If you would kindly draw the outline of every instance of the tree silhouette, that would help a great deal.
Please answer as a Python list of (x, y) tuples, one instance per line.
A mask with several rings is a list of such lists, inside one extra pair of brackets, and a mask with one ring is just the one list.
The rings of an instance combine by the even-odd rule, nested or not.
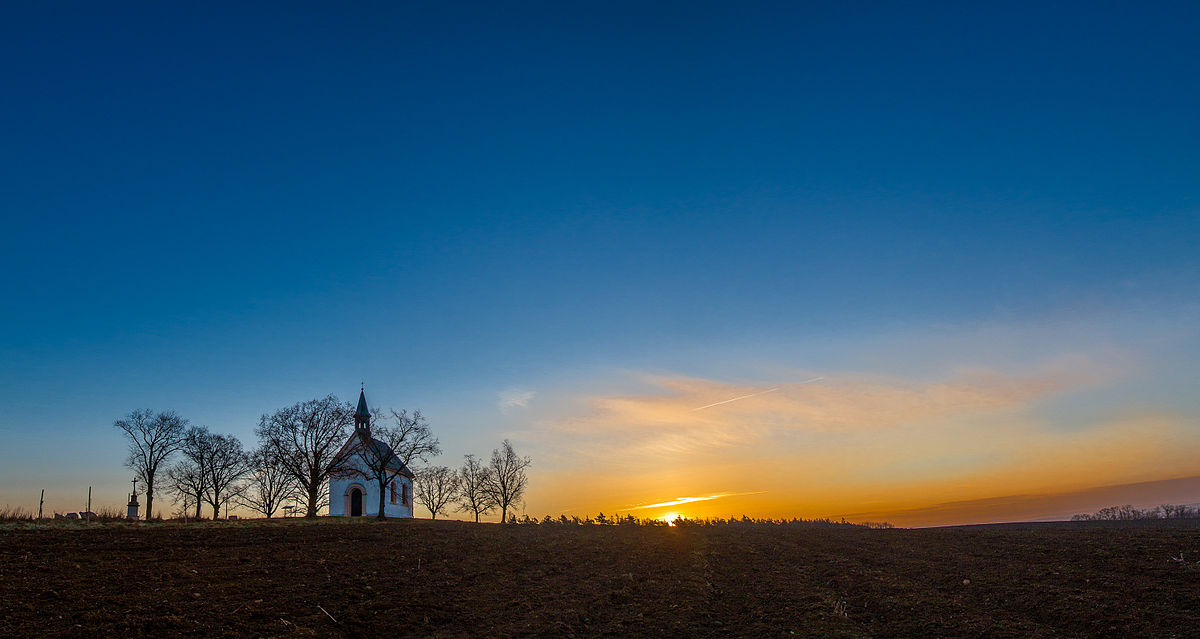
[(436, 519), (437, 513), (445, 513), (445, 508), (458, 497), (458, 474), (453, 470), (445, 466), (432, 466), (421, 470), (416, 474), (414, 494), (416, 499), (431, 512), (431, 519)]
[(203, 440), (208, 452), (203, 468), (206, 476), (207, 489), (204, 500), (213, 507), (213, 520), (218, 520), (221, 505), (228, 502), (245, 487), (240, 482), (250, 470), (250, 460), (240, 441), (234, 435), (222, 435), (209, 432), (205, 429)]
[(180, 451), (184, 458), (177, 462), (168, 470), (169, 488), (185, 502), (185, 510), (187, 505), (193, 505), (195, 509), (194, 518), (200, 519), (204, 496), (207, 491), (207, 474), (204, 469), (208, 452), (203, 443), (203, 428), (192, 426), (185, 431)]
[(239, 504), (269, 518), (282, 506), (284, 502), (293, 498), (297, 495), (296, 483), (272, 457), (266, 448), (260, 447), (251, 456), (251, 469), (248, 475), (246, 489), (239, 494), (237, 498)]
[(187, 424), (186, 420), (173, 411), (154, 413), (148, 409), (133, 410), (127, 417), (114, 421), (114, 426), (124, 433), (128, 441), (128, 452), (125, 465), (135, 471), (136, 478), (145, 485), (146, 503), (146, 520), (151, 518), (157, 474), (162, 467), (181, 447)]
[(472, 455), (465, 455), (464, 465), (458, 470), (459, 490), (457, 511), (474, 513), (475, 523), (479, 522), (480, 516), (496, 509), (498, 505), (487, 489), (488, 470), (479, 459)]
[(353, 420), (353, 408), (348, 404), (342, 404), (333, 394), (323, 398), (303, 402), (281, 409), (270, 415), (263, 415), (256, 431), (261, 443), (269, 452), (271, 457), (296, 483), (306, 501), (306, 517), (316, 517), (319, 509), (328, 503), (328, 480), (331, 474), (344, 470), (335, 460)]
[(484, 490), (502, 511), (501, 522), (508, 521), (508, 509), (523, 497), (528, 481), (526, 470), (531, 464), (531, 458), (517, 455), (509, 440), (505, 439), (501, 448), (493, 450), (488, 467)]

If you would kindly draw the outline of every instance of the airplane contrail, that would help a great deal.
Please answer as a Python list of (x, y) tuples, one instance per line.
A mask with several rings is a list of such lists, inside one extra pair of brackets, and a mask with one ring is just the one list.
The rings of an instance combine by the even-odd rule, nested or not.
[(696, 411), (724, 404), (776, 391), (779, 389), (777, 387), (763, 391), (745, 395), (713, 403), (692, 409)]
[(707, 501), (726, 497), (763, 494), (767, 491), (753, 491), (755, 492), (726, 493), (697, 497), (680, 497), (670, 501), (644, 505), (634, 506), (630, 509), (643, 509), (658, 508), (702, 501)]
[[(692, 409), (696, 411), (716, 406), (760, 395), (780, 390), (777, 387), (766, 390), (737, 397), (713, 403)], [(817, 377), (801, 382), (797, 384), (806, 384), (823, 380), (823, 377)]]

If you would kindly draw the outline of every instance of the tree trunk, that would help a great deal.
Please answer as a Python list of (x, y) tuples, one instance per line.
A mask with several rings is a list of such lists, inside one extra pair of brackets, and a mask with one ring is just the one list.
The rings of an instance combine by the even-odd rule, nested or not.
[(144, 519), (148, 522), (151, 518), (153, 497), (153, 483), (149, 481), (147, 482), (146, 499), (146, 510)]
[(216, 500), (212, 505), (214, 514), (213, 521), (217, 521), (219, 518), (219, 510), (220, 504)]
[(480, 514), (478, 510), (476, 510), (475, 513), (475, 523), (479, 523), (479, 518)]
[(318, 494), (320, 490), (320, 485), (318, 482), (314, 482), (307, 491), (308, 501), (306, 508), (306, 518), (317, 518), (317, 512)]
[(196, 498), (195, 519), (200, 520), (202, 515), (202, 501), (197, 494)]
[(379, 483), (379, 499), (378, 520), (386, 520), (385, 509), (385, 483), (381, 480)]
[(507, 506), (505, 505), (506, 506), (502, 506), (502, 514), (501, 523), (503, 524), (507, 523)]

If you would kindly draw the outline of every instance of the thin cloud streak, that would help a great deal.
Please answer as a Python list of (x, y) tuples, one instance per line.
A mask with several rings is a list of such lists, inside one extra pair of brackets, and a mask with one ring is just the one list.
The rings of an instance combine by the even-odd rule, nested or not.
[(697, 502), (707, 501), (734, 496), (762, 494), (767, 491), (757, 491), (754, 492), (724, 493), (701, 497), (680, 497), (670, 501), (632, 507), (633, 510), (665, 507)]
[(513, 388), (498, 393), (498, 401), (497, 406), (503, 413), (516, 408), (527, 408), (530, 402), (536, 394), (536, 391)]
[(695, 411), (701, 410), (728, 403), (740, 400), (754, 397), (768, 393), (773, 392), (778, 390), (778, 388), (772, 388), (767, 390), (725, 400), (712, 403), (692, 409)]
[[(712, 403), (692, 409), (697, 411), (729, 403), (762, 395), (773, 392), (778, 391), (778, 387), (766, 390)], [(823, 377), (816, 377), (796, 384), (797, 385), (807, 384), (823, 380)]]

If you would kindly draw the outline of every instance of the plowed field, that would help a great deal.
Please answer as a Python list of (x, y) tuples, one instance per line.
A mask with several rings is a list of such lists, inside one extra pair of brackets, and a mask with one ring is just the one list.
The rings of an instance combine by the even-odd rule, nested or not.
[(798, 528), (755, 525), (662, 528), (627, 526), (507, 526), (436, 521), (291, 521), (72, 526), (0, 529), (0, 636), (416, 636), (1085, 637), (1200, 637), (1200, 529), (1188, 525), (1131, 527), (1065, 524), (908, 530)]

